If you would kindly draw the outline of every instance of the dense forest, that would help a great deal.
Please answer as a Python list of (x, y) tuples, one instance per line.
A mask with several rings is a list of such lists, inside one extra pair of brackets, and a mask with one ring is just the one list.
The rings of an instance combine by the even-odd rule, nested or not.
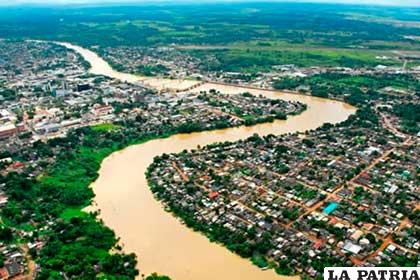
[(220, 4), (158, 5), (116, 6), (87, 7), (81, 6), (63, 7), (59, 6), (0, 8), (0, 38), (15, 38), (20, 37), (70, 41), (86, 46), (96, 45), (109, 46), (125, 45), (188, 44), (227, 44), (235, 42), (268, 39), (282, 40), (297, 44), (302, 43), (338, 47), (351, 47), (375, 42), (376, 47), (386, 48), (390, 45), (377, 42), (413, 43), (405, 35), (420, 36), (420, 29), (408, 24), (390, 25), (389, 20), (406, 22), (420, 16), (420, 8), (370, 7), (324, 4), (270, 3), (239, 3), (226, 5)]
[[(69, 7), (57, 6), (45, 6), (0, 8), (0, 38), (19, 39), (36, 39), (65, 41), (88, 47), (113, 47), (130, 46), (143, 47), (174, 46), (189, 55), (199, 58), (202, 62), (202, 70), (244, 72), (252, 73), (269, 71), (273, 65), (292, 64), (299, 66), (333, 66), (356, 67), (383, 65), (401, 65), (401, 61), (396, 58), (395, 50), (409, 51), (415, 56), (420, 50), (420, 44), (416, 38), (420, 38), (420, 28), (411, 21), (416, 15), (420, 17), (420, 8), (370, 7), (352, 5), (277, 3), (236, 3), (227, 5), (220, 3), (203, 3), (201, 4), (175, 4), (157, 5), (147, 4), (132, 6), (73, 6)], [(137, 69), (136, 73), (148, 76), (167, 72), (163, 67), (146, 67)], [(409, 66), (419, 65), (419, 60), (414, 59)]]
[(389, 87), (401, 88), (411, 93), (420, 94), (420, 83), (416, 78), (411, 75), (400, 74), (398, 75), (380, 74), (372, 75), (368, 74), (364, 75), (354, 75), (335, 73), (325, 73), (304, 78), (290, 78), (286, 77), (276, 80), (273, 86), (277, 89), (281, 90), (286, 89), (298, 89), (303, 86), (307, 86), (313, 96), (344, 99), (347, 102), (353, 105), (357, 105), (366, 104), (370, 101), (380, 98), (389, 99), (394, 99), (394, 97), (386, 95), (383, 91), (384, 88)]
[(404, 104), (399, 104), (394, 107), (394, 111), (397, 116), (401, 118), (402, 122), (402, 128), (408, 133), (412, 133), (414, 134), (419, 132), (420, 128), (420, 104), (410, 103), (406, 103)]

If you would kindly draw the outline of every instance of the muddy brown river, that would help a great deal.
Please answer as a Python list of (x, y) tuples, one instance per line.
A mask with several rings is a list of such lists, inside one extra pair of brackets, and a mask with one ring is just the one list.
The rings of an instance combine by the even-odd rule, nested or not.
[[(255, 266), (251, 262), (236, 255), (216, 243), (212, 243), (204, 236), (187, 228), (176, 218), (169, 213), (165, 212), (162, 206), (154, 197), (149, 189), (144, 173), (154, 157), (165, 153), (180, 152), (185, 149), (192, 149), (216, 142), (225, 141), (233, 141), (246, 138), (255, 133), (262, 135), (298, 132), (316, 128), (327, 122), (336, 123), (343, 121), (355, 112), (355, 108), (347, 104), (338, 101), (278, 92), (219, 85), (207, 83), (193, 90), (196, 91), (215, 89), (225, 93), (236, 94), (246, 91), (256, 94), (262, 94), (269, 98), (299, 101), (308, 105), (307, 110), (298, 116), (291, 116), (285, 121), (278, 120), (272, 123), (260, 124), (250, 127), (241, 127), (187, 134), (180, 134), (164, 139), (153, 140), (143, 144), (135, 145), (114, 153), (104, 160), (99, 171), (100, 176), (91, 186), (95, 193), (95, 204), (92, 208), (100, 210), (100, 217), (121, 239), (125, 252), (134, 252), (138, 257), (138, 266), (141, 273), (147, 275), (153, 272), (168, 275), (174, 280), (265, 280), (296, 279), (300, 277), (279, 276), (272, 270), (264, 271)], [(81, 54), (92, 66), (90, 71), (95, 74), (100, 74), (126, 81), (133, 82), (141, 81), (157, 88), (183, 89), (193, 85), (193, 81), (150, 79), (115, 71), (102, 59), (92, 51), (66, 43), (61, 44)]]

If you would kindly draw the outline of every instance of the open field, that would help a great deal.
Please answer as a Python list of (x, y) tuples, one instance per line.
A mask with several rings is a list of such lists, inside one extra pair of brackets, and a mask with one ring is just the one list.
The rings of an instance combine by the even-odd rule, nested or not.
[[(274, 41), (254, 41), (252, 42), (240, 43), (222, 46), (204, 46), (200, 45), (196, 46), (180, 46), (179, 49), (199, 58), (209, 65), (209, 70), (217, 70), (246, 72), (269, 71), (272, 66), (286, 64), (294, 64), (298, 66), (333, 66), (352, 67), (375, 66), (379, 64), (386, 65), (399, 65), (403, 64), (398, 60), (398, 55), (390, 51), (377, 50), (343, 49), (319, 46), (308, 46), (301, 44), (294, 45), (282, 42)], [(211, 59), (216, 58), (218, 63), (212, 63), (205, 58), (211, 55)], [(386, 55), (387, 59), (377, 59)]]
[[(267, 70), (273, 65), (294, 63), (299, 66), (336, 66), (353, 67), (382, 65), (397, 65), (401, 63), (393, 51), (420, 51), (420, 43), (412, 38), (420, 37), (420, 29), (414, 18), (420, 13), (418, 8), (372, 7), (362, 9), (358, 6), (314, 4), (302, 5), (290, 3), (238, 3), (230, 5), (217, 4), (175, 5), (155, 6), (151, 5), (131, 6), (72, 7), (72, 9), (65, 9), (58, 7), (36, 7), (16, 9), (0, 9), (0, 38), (31, 38), (72, 42), (86, 47), (99, 46), (103, 47), (138, 46), (147, 47), (174, 46), (202, 59), (209, 69), (216, 70), (254, 72)], [(205, 60), (208, 56), (216, 59), (216, 64)], [(146, 74), (154, 69), (139, 69)], [(385, 55), (388, 59), (376, 59)], [(417, 66), (418, 61), (408, 65)]]
[[(418, 8), (403, 8), (387, 7), (362, 9), (358, 6), (314, 4), (302, 5), (291, 3), (239, 3), (229, 5), (215, 4), (175, 5), (155, 6), (151, 5), (129, 6), (108, 6), (94, 7), (74, 6), (71, 10), (58, 7), (0, 8), (0, 37), (35, 37), (41, 39), (51, 39), (74, 42), (85, 46), (94, 45), (110, 46), (127, 45), (165, 45), (172, 44), (189, 45), (223, 45), (241, 42), (250, 42), (254, 40), (281, 40), (290, 44), (301, 44), (345, 48), (367, 47), (370, 42), (390, 42), (397, 44), (417, 45), (403, 36), (420, 36), (419, 24), (412, 24), (420, 13)], [(388, 22), (398, 21), (402, 23), (397, 25)]]

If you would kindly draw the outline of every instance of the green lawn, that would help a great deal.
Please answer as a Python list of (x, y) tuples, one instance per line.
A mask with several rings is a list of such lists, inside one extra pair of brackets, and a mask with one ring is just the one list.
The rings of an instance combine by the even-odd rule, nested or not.
[(105, 124), (101, 124), (93, 126), (92, 127), (93, 130), (96, 131), (100, 132), (101, 131), (110, 131), (115, 130), (119, 128), (119, 126), (111, 123), (103, 123)]
[(67, 208), (61, 213), (60, 218), (61, 218), (66, 221), (70, 221), (71, 218), (78, 217), (83, 217), (87, 215), (87, 213), (83, 211), (83, 208), (85, 207), (76, 207), (74, 208)]

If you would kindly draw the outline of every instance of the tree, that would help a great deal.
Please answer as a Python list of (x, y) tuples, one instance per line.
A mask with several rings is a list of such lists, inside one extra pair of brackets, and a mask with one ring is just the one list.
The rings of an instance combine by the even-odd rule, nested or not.
[(7, 227), (1, 227), (0, 230), (0, 240), (4, 242), (8, 242), (12, 241), (13, 237), (13, 234), (11, 229)]
[(366, 240), (367, 238), (371, 244), (375, 244), (376, 243), (376, 239), (374, 235), (372, 233), (368, 233), (366, 236)]
[(169, 277), (165, 276), (158, 275), (157, 273), (154, 273), (152, 274), (145, 278), (147, 279), (144, 280), (172, 280)]

